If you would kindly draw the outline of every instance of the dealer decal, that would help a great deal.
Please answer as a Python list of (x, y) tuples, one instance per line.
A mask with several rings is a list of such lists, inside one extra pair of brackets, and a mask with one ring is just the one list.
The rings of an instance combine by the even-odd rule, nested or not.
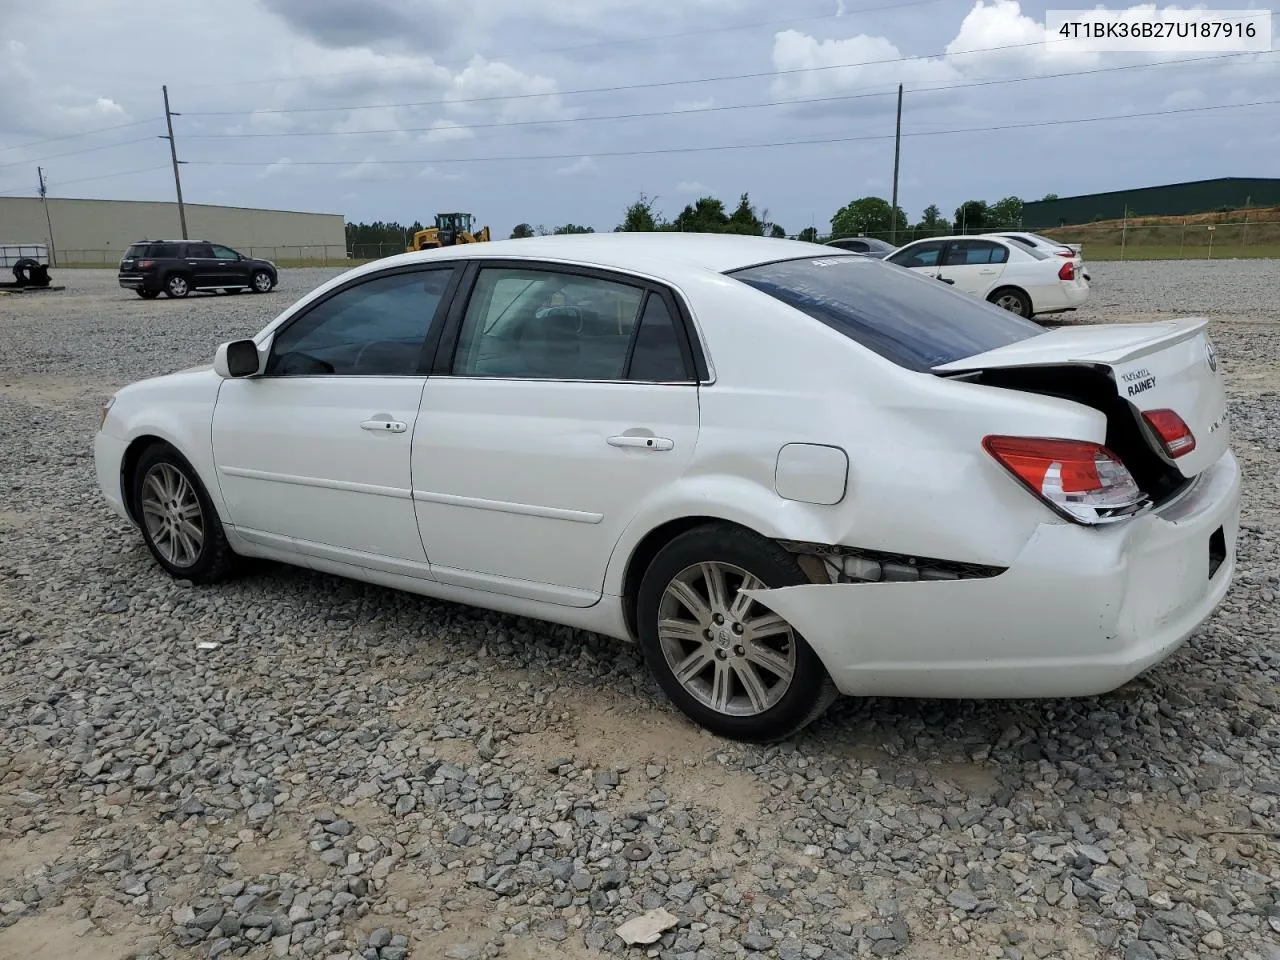
[(1134, 397), (1155, 387), (1157, 380), (1146, 368), (1140, 368), (1122, 374), (1122, 379), (1127, 383), (1126, 392), (1129, 397)]

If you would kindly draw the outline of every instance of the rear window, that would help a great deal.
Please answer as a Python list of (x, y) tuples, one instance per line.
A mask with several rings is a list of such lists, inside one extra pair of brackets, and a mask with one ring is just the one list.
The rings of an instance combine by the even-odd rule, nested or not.
[(146, 256), (146, 252), (148, 248), (148, 244), (132, 244), (126, 251), (124, 256), (126, 259), (131, 258), (140, 258)]
[(1016, 342), (1046, 332), (1037, 324), (951, 288), (930, 277), (921, 276), (893, 264), (857, 256), (835, 255), (827, 257), (796, 259), (740, 269), (729, 275), (799, 310), (900, 366), (924, 373), (934, 367)]
[(1046, 254), (1032, 242), (1024, 238), (1015, 236), (1007, 236), (1006, 239), (1013, 243), (1017, 244), (1019, 248), (1030, 254), (1037, 259), (1042, 260), (1049, 259), (1050, 255)]

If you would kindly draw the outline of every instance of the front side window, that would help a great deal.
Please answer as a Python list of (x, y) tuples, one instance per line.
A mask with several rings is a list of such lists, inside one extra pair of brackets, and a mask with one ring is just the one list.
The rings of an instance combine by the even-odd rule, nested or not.
[(274, 338), (266, 370), (268, 376), (346, 375), (351, 376), (419, 376), (424, 345), (454, 270), (449, 267), (378, 276), (342, 291), (306, 311)]
[(618, 380), (624, 378), (636, 320), (647, 291), (642, 287), (605, 279), (534, 268), (485, 267), (480, 270), (464, 316), (451, 372), (456, 376), (583, 380)]
[(239, 255), (234, 251), (224, 246), (214, 245), (212, 247), (213, 256), (217, 259), (222, 260), (229, 260), (233, 261), (239, 259)]
[(881, 356), (908, 369), (920, 371), (1046, 333), (1045, 329), (1033, 322), (959, 292), (927, 276), (904, 271), (879, 260), (853, 256), (795, 259), (743, 269), (728, 274), (835, 330)]
[(885, 258), (901, 266), (910, 268), (929, 267), (937, 266), (940, 253), (946, 243), (942, 241), (928, 241), (901, 250)]

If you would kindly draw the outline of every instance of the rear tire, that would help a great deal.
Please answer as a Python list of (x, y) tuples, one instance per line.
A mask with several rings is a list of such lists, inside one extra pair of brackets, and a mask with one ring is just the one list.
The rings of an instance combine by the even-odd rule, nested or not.
[(775, 543), (727, 522), (700, 526), (675, 538), (656, 555), (643, 576), (637, 596), (638, 635), (646, 661), (668, 698), (692, 720), (718, 736), (750, 742), (770, 742), (790, 737), (818, 718), (837, 697), (837, 691), (817, 655), (796, 630), (759, 603), (737, 593), (744, 583), (773, 588), (809, 583), (793, 556)]
[(171, 274), (166, 279), (164, 285), (164, 292), (167, 297), (172, 298), (184, 298), (188, 296), (191, 290), (189, 281), (187, 277), (181, 274)]
[(155, 559), (172, 577), (206, 585), (226, 579), (236, 573), (240, 559), (231, 548), (213, 504), (193, 467), (176, 449), (165, 443), (156, 443), (141, 453), (130, 482), (133, 510), (146, 544)]
[(1008, 287), (997, 289), (988, 297), (988, 301), (1001, 308), (1030, 320), (1033, 315), (1033, 306), (1028, 294), (1017, 288)]

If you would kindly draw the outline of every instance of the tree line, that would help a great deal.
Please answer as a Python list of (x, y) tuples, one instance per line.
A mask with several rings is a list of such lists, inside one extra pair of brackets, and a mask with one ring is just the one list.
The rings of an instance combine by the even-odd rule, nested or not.
[[(955, 232), (973, 233), (986, 229), (1019, 226), (1024, 200), (1012, 195), (996, 201), (968, 200), (957, 207), (949, 219), (935, 203), (926, 207), (914, 224), (900, 206), (895, 212), (890, 202), (878, 196), (866, 196), (846, 203), (830, 218), (830, 237), (865, 235), (887, 237), (891, 235), (940, 235)], [(770, 220), (768, 209), (758, 210), (745, 191), (731, 211), (721, 199), (706, 194), (688, 204), (673, 218), (665, 217), (657, 207), (657, 198), (643, 193), (626, 208), (621, 222), (613, 228), (613, 232), (696, 232), (762, 235), (780, 238), (791, 236), (783, 226)], [(347, 223), (347, 245), (404, 245), (423, 224), (416, 222), (406, 227), (396, 222)], [(550, 228), (521, 221), (509, 235), (514, 239), (550, 235), (595, 233), (595, 228), (570, 222)], [(814, 225), (793, 234), (798, 240), (816, 241), (821, 234)], [(1047, 194), (1043, 200), (1057, 199), (1056, 194)]]

